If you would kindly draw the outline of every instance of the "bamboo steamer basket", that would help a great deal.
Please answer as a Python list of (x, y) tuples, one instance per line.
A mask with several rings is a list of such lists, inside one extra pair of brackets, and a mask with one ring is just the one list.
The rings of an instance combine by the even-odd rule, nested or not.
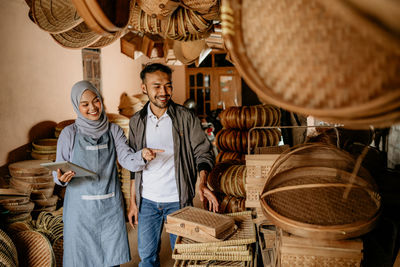
[(11, 266), (9, 267), (17, 266), (19, 265), (18, 258), (17, 250), (13, 242), (9, 236), (8, 237), (7, 233), (0, 229), (0, 263), (4, 264), (4, 266)]
[(245, 154), (240, 153), (236, 152), (226, 151), (220, 151), (217, 156), (216, 159), (216, 163), (218, 163), (222, 162), (226, 160), (238, 160), (242, 162), (243, 164), (245, 161)]
[(57, 139), (53, 138), (47, 138), (45, 139), (39, 139), (32, 142), (32, 146), (34, 150), (36, 150), (37, 153), (44, 152), (53, 153), (56, 151), (57, 147)]
[(9, 214), (14, 214), (29, 213), (33, 210), (34, 206), (34, 203), (32, 202), (28, 202), (26, 203), (21, 203), (17, 205), (2, 205), (5, 209), (9, 211)]
[(27, 161), (22, 161), (13, 163), (8, 166), (9, 171), (12, 177), (18, 177), (37, 176), (49, 175), (52, 173), (46, 168), (41, 166), (40, 164), (43, 163), (48, 163), (52, 161), (46, 160), (25, 160)]
[(53, 187), (40, 189), (33, 189), (31, 192), (31, 199), (34, 201), (40, 199), (46, 199), (50, 198), (53, 194), (54, 190), (54, 185)]
[(343, 121), (350, 125), (354, 122), (354, 127), (371, 124), (381, 127), (399, 121), (400, 97), (400, 81), (396, 72), (400, 64), (400, 39), (381, 30), (340, 1), (315, 0), (311, 1), (298, 0), (294, 3), (280, 0), (258, 1), (225, 0), (223, 4), (223, 34), (226, 46), (239, 71), (246, 81), (259, 96), (268, 102), (294, 112), (310, 115), (328, 120), (333, 118), (337, 121)]
[(56, 206), (58, 200), (58, 196), (54, 195), (53, 194), (50, 198), (44, 199), (38, 199), (34, 200), (34, 202), (37, 207), (41, 207)]
[[(289, 152), (284, 152), (275, 162), (270, 171), (261, 194), (260, 200), (264, 215), (276, 225), (286, 231), (299, 236), (316, 239), (338, 240), (352, 238), (366, 233), (373, 229), (381, 212), (381, 199), (376, 186), (366, 170), (360, 167), (360, 157), (357, 161), (343, 151), (326, 145), (313, 145), (301, 146), (293, 149)], [(310, 158), (298, 157), (312, 154), (317, 161), (309, 162)], [(342, 156), (343, 161), (334, 160)]]
[(10, 179), (28, 183), (47, 183), (55, 181), (52, 175), (45, 175), (43, 176), (35, 176), (17, 177), (13, 177)]
[(25, 190), (25, 188), (27, 188), (29, 192), (29, 190), (45, 189), (50, 188), (54, 188), (55, 184), (54, 181), (38, 183), (39, 182), (30, 183), (32, 182), (27, 182), (23, 180), (20, 180), (15, 178), (11, 178), (10, 181), (10, 185), (17, 189)]
[(50, 243), (48, 239), (42, 234), (36, 231), (23, 231), (15, 234), (15, 242), (18, 252), (19, 262), (27, 264), (25, 266), (44, 266), (55, 267), (55, 257)]
[(56, 159), (56, 152), (52, 153), (45, 153), (45, 154), (34, 152), (36, 151), (32, 151), (31, 154), (32, 159), (39, 160), (48, 160), (55, 161)]
[(222, 111), (219, 115), (221, 122), (222, 126), (225, 128), (243, 129), (241, 130), (250, 129), (254, 127), (272, 126), (279, 125), (280, 121), (280, 111), (277, 107), (271, 106), (262, 106), (261, 105), (257, 106), (230, 107)]
[(136, 1), (138, 5), (138, 6), (152, 18), (156, 18), (161, 20), (166, 19), (177, 9), (180, 3), (176, 0), (138, 0)]

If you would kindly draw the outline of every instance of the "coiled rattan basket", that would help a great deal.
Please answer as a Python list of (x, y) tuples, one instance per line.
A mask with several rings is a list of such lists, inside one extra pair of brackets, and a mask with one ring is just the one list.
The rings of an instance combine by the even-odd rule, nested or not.
[(299, 236), (316, 239), (330, 239), (335, 240), (352, 238), (363, 234), (371, 230), (375, 225), (381, 210), (381, 200), (375, 184), (368, 171), (360, 166), (360, 159), (356, 160), (346, 153), (332, 146), (321, 144), (306, 144), (299, 147), (290, 149), (283, 153), (275, 162), (270, 171), (260, 197), (261, 204), (265, 215), (276, 225), (286, 231)]
[(268, 102), (288, 110), (321, 118), (326, 121), (343, 123), (347, 126), (360, 128), (372, 125), (379, 127), (387, 126), (400, 121), (400, 40), (380, 29), (340, 1), (320, 0), (223, 0), (221, 14), (225, 44), (240, 74), (258, 95)]

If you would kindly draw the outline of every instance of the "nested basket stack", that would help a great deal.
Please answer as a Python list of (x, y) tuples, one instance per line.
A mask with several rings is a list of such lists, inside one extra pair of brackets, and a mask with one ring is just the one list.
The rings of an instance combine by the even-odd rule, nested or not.
[(51, 172), (46, 168), (39, 165), (42, 163), (52, 162), (48, 160), (27, 160), (9, 164), (9, 171), (11, 176), (10, 183), (10, 187), (24, 193), (28, 194), (32, 203), (29, 203), (29, 209), (24, 210), (22, 214), (31, 215), (35, 217), (42, 211), (55, 211), (58, 197), (53, 194), (55, 184)]
[(15, 245), (12, 240), (8, 235), (7, 233), (0, 229), (0, 265), (3, 266), (11, 267), (15, 267), (19, 266), (17, 249), (16, 249)]
[(246, 178), (246, 167), (244, 164), (244, 157), (248, 150), (248, 145), (253, 149), (260, 147), (274, 146), (278, 144), (280, 137), (280, 132), (276, 129), (260, 129), (250, 130), (251, 128), (261, 126), (272, 126), (279, 125), (280, 119), (280, 109), (269, 105), (261, 105), (257, 106), (230, 107), (219, 114), (221, 123), (224, 128), (216, 134), (216, 143), (219, 150), (216, 161), (216, 165), (209, 175), (208, 182), (209, 187), (214, 191), (220, 193), (220, 212), (224, 213), (244, 211), (246, 192), (245, 188)]
[[(292, 148), (281, 154), (272, 166), (261, 194), (261, 203), (265, 216), (282, 230), (300, 238), (301, 242), (306, 243), (317, 239), (319, 247), (334, 248), (337, 244), (342, 244), (344, 248), (351, 243), (349, 239), (357, 237), (368, 232), (374, 228), (381, 211), (381, 199), (374, 181), (367, 170), (361, 166), (362, 157), (355, 159), (349, 154), (330, 145), (315, 143)], [(284, 242), (278, 243), (276, 245), (278, 260), (285, 266), (299, 266), (309, 260), (314, 264), (323, 262), (325, 266), (332, 266), (340, 260), (347, 264), (352, 263), (356, 258), (358, 267), (362, 257), (359, 247), (355, 250), (339, 253), (324, 254), (319, 253), (317, 258), (310, 252), (306, 250), (296, 249), (296, 245), (290, 245), (294, 249), (288, 249)], [(282, 233), (277, 240), (282, 239)]]
[(12, 223), (18, 221), (23, 221), (30, 220), (31, 216), (30, 212), (34, 209), (34, 203), (30, 201), (29, 194), (30, 196), (30, 192), (21, 192), (17, 190), (10, 188), (4, 189), (6, 188), (0, 188), (0, 206), (2, 213), (2, 217), (5, 223)]
[[(251, 212), (245, 212), (233, 213), (222, 215), (215, 214), (202, 210), (201, 216), (192, 215), (196, 216), (200, 221), (193, 225), (198, 226), (200, 230), (196, 232), (196, 228), (192, 229), (193, 233), (190, 237), (195, 236), (205, 238), (211, 238), (208, 234), (202, 234), (202, 230), (208, 229), (202, 224), (215, 227), (220, 226), (220, 220), (216, 218), (212, 218), (211, 222), (206, 219), (210, 217), (223, 216), (223, 221), (231, 221), (229, 219), (233, 219), (235, 227), (233, 233), (230, 229), (228, 235), (218, 240), (214, 238), (209, 241), (196, 241), (190, 238), (178, 235), (172, 257), (176, 261), (174, 266), (252, 266), (253, 258), (253, 248), (256, 241), (256, 235), (254, 225), (251, 219)], [(186, 228), (190, 228), (188, 222), (181, 217), (181, 221), (176, 225), (181, 228), (183, 223)], [(205, 212), (210, 214), (210, 216), (203, 215)], [(220, 237), (224, 236), (223, 232)], [(167, 225), (169, 223), (167, 217)]]
[(43, 159), (55, 161), (56, 157), (57, 143), (57, 139), (53, 138), (47, 138), (45, 139), (39, 139), (32, 142), (32, 148), (31, 157), (34, 159), (39, 160)]
[(223, 32), (225, 44), (240, 74), (259, 97), (270, 103), (294, 112), (313, 116), (328, 122), (341, 123), (347, 127), (360, 128), (368, 128), (370, 124), (379, 127), (386, 127), (400, 121), (400, 82), (398, 72), (400, 65), (400, 39), (398, 34), (393, 34), (362, 13), (352, 8), (346, 1), (308, 0), (283, 1), (279, 0), (224, 0), (221, 7)]

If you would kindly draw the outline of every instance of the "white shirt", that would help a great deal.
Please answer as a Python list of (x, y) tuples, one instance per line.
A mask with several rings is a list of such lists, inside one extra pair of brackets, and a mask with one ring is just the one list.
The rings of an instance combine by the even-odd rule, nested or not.
[(175, 177), (174, 154), (174, 145), (172, 133), (172, 121), (166, 112), (158, 119), (152, 112), (148, 104), (148, 110), (145, 139), (148, 148), (161, 149), (166, 150), (161, 153), (157, 153), (156, 158), (148, 163), (142, 173), (143, 177), (142, 188), (142, 197), (155, 202), (179, 202), (179, 196)]

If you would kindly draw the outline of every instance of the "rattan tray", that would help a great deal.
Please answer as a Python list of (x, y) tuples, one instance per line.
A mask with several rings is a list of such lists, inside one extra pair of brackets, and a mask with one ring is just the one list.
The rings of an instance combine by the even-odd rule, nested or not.
[(208, 260), (229, 261), (251, 261), (253, 257), (251, 249), (246, 251), (223, 252), (213, 252), (197, 253), (199, 252), (193, 253), (177, 253), (176, 249), (175, 248), (172, 254), (172, 258), (176, 260), (178, 259), (183, 260)]
[(174, 266), (175, 267), (250, 267), (252, 266), (252, 262), (244, 261), (217, 261), (213, 260), (209, 261), (195, 260), (176, 260)]
[(22, 161), (10, 164), (8, 167), (10, 172), (11, 176), (16, 177), (37, 176), (49, 175), (52, 173), (47, 169), (45, 168), (40, 165), (42, 163), (48, 163), (52, 161), (46, 160), (28, 160), (26, 161)]

